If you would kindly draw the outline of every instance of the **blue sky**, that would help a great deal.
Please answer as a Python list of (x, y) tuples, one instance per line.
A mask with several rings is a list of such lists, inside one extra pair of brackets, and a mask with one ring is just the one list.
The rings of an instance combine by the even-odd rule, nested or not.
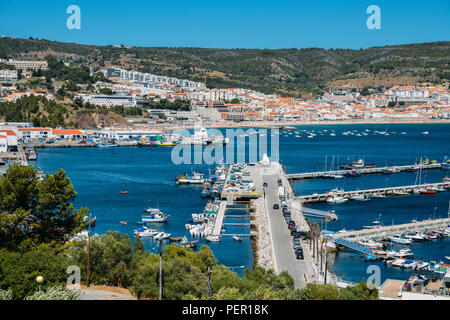
[[(227, 0), (223, 1), (209, 0), (170, 0), (119, 1), (111, 0), (45, 0), (35, 1), (0, 0), (0, 33), (10, 37), (27, 38), (31, 36), (36, 38), (60, 41), (102, 45), (116, 44), (143, 46), (196, 47), (223, 48), (299, 48), (312, 47), (357, 49), (385, 45), (450, 40), (450, 0), (368, 0), (322, 0), (318, 1), (288, 0)], [(78, 5), (81, 10), (81, 30), (69, 30), (66, 26), (67, 13), (66, 8), (70, 5)], [(369, 30), (366, 25), (366, 21), (369, 16), (365, 11), (369, 5), (378, 5), (381, 10), (381, 30)]]

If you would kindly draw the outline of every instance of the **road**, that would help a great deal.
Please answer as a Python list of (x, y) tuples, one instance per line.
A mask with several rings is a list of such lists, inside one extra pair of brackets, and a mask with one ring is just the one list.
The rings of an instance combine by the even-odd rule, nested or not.
[[(304, 275), (309, 273), (307, 267), (305, 260), (297, 260), (293, 248), (293, 241), (282, 213), (280, 201), (278, 195), (278, 180), (280, 176), (279, 170), (277, 174), (267, 175), (261, 172), (263, 174), (262, 179), (268, 185), (264, 189), (266, 206), (268, 213), (269, 225), (273, 249), (275, 268), (276, 273), (278, 274), (283, 271), (287, 271), (294, 279), (296, 288), (300, 288), (306, 286)], [(273, 209), (274, 203), (278, 203), (280, 209)]]

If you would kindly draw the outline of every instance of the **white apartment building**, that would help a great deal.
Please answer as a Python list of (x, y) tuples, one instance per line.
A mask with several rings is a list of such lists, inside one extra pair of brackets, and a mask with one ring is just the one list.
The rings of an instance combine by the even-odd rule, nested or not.
[(0, 134), (0, 152), (7, 152), (8, 150), (8, 145), (7, 136), (2, 134)]
[(5, 70), (0, 70), (0, 82), (4, 82), (9, 83), (16, 82), (18, 79), (18, 74), (16, 70), (12, 70), (4, 69)]
[(415, 88), (411, 87), (404, 87), (406, 88), (399, 87), (395, 88), (395, 87), (385, 92), (388, 94), (392, 96), (392, 100), (394, 101), (401, 102), (425, 102), (429, 97), (429, 92), (426, 90), (416, 90)]
[(136, 106), (136, 102), (135, 95), (127, 95), (129, 96), (121, 95), (84, 95), (80, 94), (82, 95), (77, 95), (77, 98), (81, 98), (84, 103), (90, 103), (94, 105), (110, 107), (114, 106), (118, 106), (129, 107)]
[(47, 70), (48, 66), (48, 65), (47, 61), (39, 61), (19, 60), (8, 59), (10, 60), (2, 59), (0, 59), (0, 62), (10, 65), (14, 66), (17, 69), (22, 69), (23, 71), (34, 70), (42, 69), (43, 70)]

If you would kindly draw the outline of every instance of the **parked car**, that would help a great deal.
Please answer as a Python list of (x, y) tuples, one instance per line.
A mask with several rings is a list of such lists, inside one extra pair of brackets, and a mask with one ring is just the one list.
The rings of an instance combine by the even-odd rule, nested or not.
[(300, 260), (304, 259), (303, 250), (297, 249), (295, 250), (296, 258), (296, 259), (300, 259)]
[(266, 182), (264, 182), (263, 185), (263, 187), (267, 187), (268, 186)]
[(279, 209), (279, 205), (278, 204), (274, 204), (273, 209)]

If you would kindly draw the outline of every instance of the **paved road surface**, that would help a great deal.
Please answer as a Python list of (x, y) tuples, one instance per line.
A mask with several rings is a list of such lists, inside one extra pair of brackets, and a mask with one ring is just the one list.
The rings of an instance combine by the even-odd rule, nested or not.
[(126, 294), (104, 290), (88, 289), (81, 289), (82, 296), (82, 300), (135, 300), (136, 298), (132, 296)]
[[(284, 271), (287, 271), (294, 279), (296, 288), (300, 288), (305, 286), (304, 274), (308, 274), (306, 263), (304, 260), (297, 260), (293, 248), (292, 238), (286, 224), (284, 217), (282, 213), (280, 201), (278, 195), (278, 180), (280, 177), (279, 173), (275, 175), (270, 175), (264, 176), (263, 171), (263, 182), (266, 182), (268, 186), (264, 188), (266, 205), (268, 210), (268, 214), (272, 243), (274, 251), (275, 268), (277, 273)], [(279, 204), (280, 209), (272, 209), (275, 203)]]

